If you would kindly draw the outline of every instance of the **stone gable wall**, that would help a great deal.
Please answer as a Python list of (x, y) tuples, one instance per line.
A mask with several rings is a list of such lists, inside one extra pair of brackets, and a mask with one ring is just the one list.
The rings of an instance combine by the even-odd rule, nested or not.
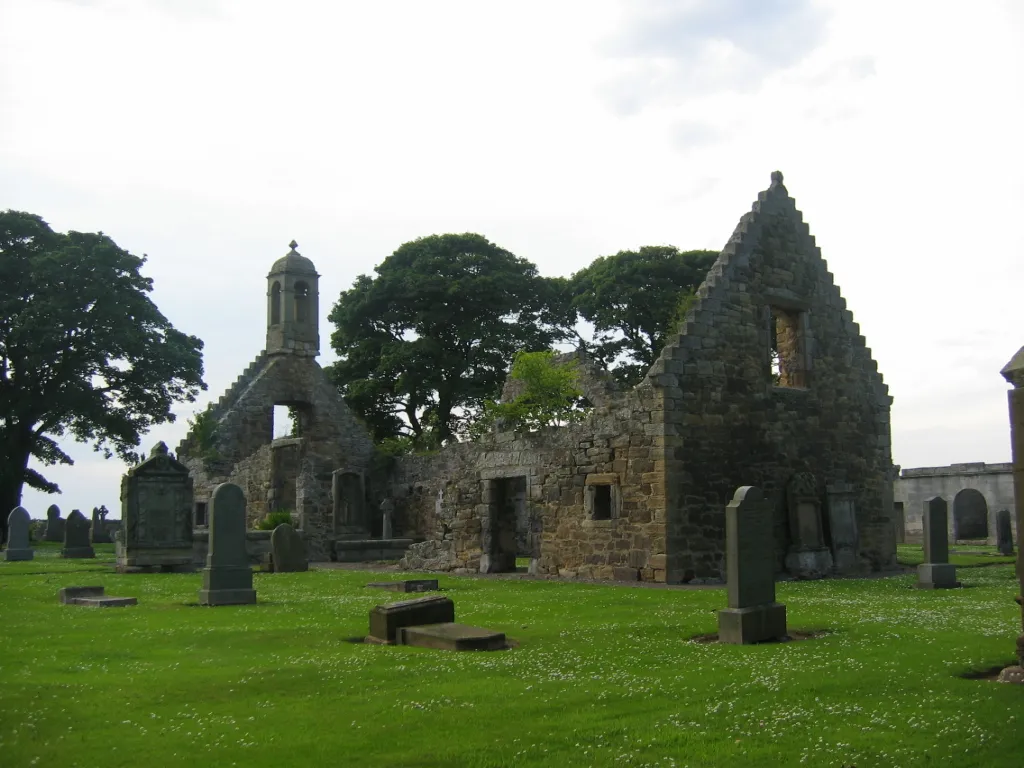
[[(784, 491), (787, 480), (799, 470), (815, 474), (825, 511), (825, 484), (844, 480), (856, 486), (861, 565), (871, 571), (893, 566), (895, 557), (889, 476), (891, 460), (888, 393), (866, 346), (804, 222), (779, 180), (742, 220), (701, 288), (679, 336), (668, 344), (647, 379), (664, 393), (665, 405), (661, 427), (665, 441), (668, 490), (669, 581), (719, 575), (724, 572), (724, 508), (738, 486), (757, 485), (774, 501), (776, 548), (780, 571), (790, 541)], [(806, 388), (773, 387), (770, 376), (770, 309), (773, 305), (803, 313), (807, 355)]]

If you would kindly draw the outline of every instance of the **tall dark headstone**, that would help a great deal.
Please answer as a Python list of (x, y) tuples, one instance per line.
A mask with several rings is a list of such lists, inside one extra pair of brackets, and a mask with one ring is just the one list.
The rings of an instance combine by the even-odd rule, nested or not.
[[(1016, 525), (1018, 554), (1016, 567), (1020, 590), (1016, 599), (1020, 607), (1021, 626), (1024, 630), (1024, 545), (1024, 473), (1024, 348), (1023, 346), (999, 372), (1013, 388), (1008, 393), (1009, 420), (1013, 469), (1013, 482), (1015, 503), (1014, 514)], [(998, 678), (1002, 682), (1024, 684), (1024, 631), (1016, 639), (1016, 653), (1018, 664), (1004, 669)]]
[(308, 570), (308, 563), (305, 545), (300, 534), (289, 524), (280, 524), (271, 532), (271, 547), (274, 572), (304, 572)]
[(812, 473), (800, 472), (794, 475), (787, 484), (786, 494), (789, 518), (791, 545), (785, 559), (786, 570), (798, 578), (805, 579), (815, 579), (824, 577), (832, 570), (833, 560), (831, 553), (824, 543), (820, 497), (816, 479)]
[(775, 567), (773, 517), (770, 503), (766, 502), (761, 491), (754, 486), (745, 486), (738, 489), (726, 510), (726, 559), (728, 608), (719, 612), (719, 642), (739, 644), (749, 644), (786, 636), (786, 610), (784, 605), (776, 602), (774, 577)]
[(7, 521), (7, 536), (5, 552), (5, 561), (27, 561), (33, 559), (34, 553), (30, 545), (29, 531), (31, 520), (29, 513), (23, 507), (19, 506), (9, 513)]
[(65, 520), (61, 518), (61, 513), (59, 507), (55, 504), (48, 506), (47, 513), (47, 523), (44, 533), (43, 540), (49, 542), (64, 542), (64, 534)]
[(90, 522), (77, 508), (70, 514), (65, 523), (65, 534), (63, 547), (61, 551), (61, 558), (95, 558), (95, 553), (89, 541)]
[(192, 525), (193, 483), (187, 468), (170, 454), (162, 440), (154, 446), (148, 459), (126, 472), (121, 485), (122, 521), (121, 539), (117, 548), (117, 571), (122, 572), (135, 572), (154, 569), (188, 571), (193, 569), (193, 530)]
[(223, 483), (214, 489), (209, 508), (210, 523), (209, 548), (206, 565), (203, 571), (203, 587), (198, 594), (200, 604), (213, 606), (256, 603), (256, 593), (253, 587), (253, 578), (246, 547), (246, 502), (242, 489), (235, 484)]
[(852, 483), (839, 482), (827, 485), (828, 514), (835, 571), (841, 574), (856, 574), (862, 570), (862, 565), (858, 556), (859, 548), (859, 536), (856, 516), (855, 487)]
[(1009, 510), (999, 510), (996, 516), (996, 529), (997, 549), (1001, 555), (1008, 556), (1014, 554), (1013, 533), (1011, 523), (1011, 518)]
[(949, 564), (948, 534), (948, 511), (947, 502), (942, 497), (936, 497), (925, 502), (923, 522), (924, 562), (918, 566), (918, 588), (927, 589), (954, 588), (961, 586), (956, 580), (955, 566)]

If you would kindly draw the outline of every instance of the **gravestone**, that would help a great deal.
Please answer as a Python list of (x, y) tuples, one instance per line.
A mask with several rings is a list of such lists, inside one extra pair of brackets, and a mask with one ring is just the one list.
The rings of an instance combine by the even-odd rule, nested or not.
[(728, 608), (718, 613), (719, 642), (738, 644), (749, 644), (785, 637), (786, 631), (786, 606), (776, 602), (774, 576), (775, 564), (772, 508), (758, 488), (747, 485), (738, 489), (726, 509), (726, 560)]
[(786, 570), (799, 579), (816, 579), (825, 577), (832, 569), (833, 561), (830, 551), (824, 544), (822, 526), (821, 503), (814, 474), (806, 472), (795, 473), (786, 486), (791, 544), (785, 559)]
[(438, 579), (410, 579), (406, 580), (389, 582), (372, 582), (365, 585), (369, 588), (376, 588), (405, 593), (416, 592), (436, 591), (439, 590)]
[(1013, 533), (1011, 525), (1010, 511), (1005, 509), (999, 511), (996, 516), (996, 535), (998, 552), (1002, 555), (1008, 556), (1014, 554)]
[(23, 507), (17, 506), (9, 513), (7, 523), (7, 536), (5, 552), (5, 561), (28, 561), (33, 559), (34, 553), (30, 545), (29, 532), (31, 521), (29, 513)]
[(273, 572), (303, 572), (308, 570), (308, 563), (305, 545), (301, 536), (290, 524), (281, 524), (274, 528), (271, 534), (271, 544), (273, 568)]
[(66, 587), (59, 590), (59, 599), (62, 604), (75, 605), (90, 607), (124, 607), (138, 604), (138, 600), (134, 597), (114, 597), (105, 595), (105, 588), (101, 586), (85, 586), (83, 587)]
[(60, 557), (69, 559), (78, 558), (95, 558), (95, 553), (89, 541), (89, 531), (90, 525), (88, 519), (77, 509), (70, 514), (65, 523), (65, 537)]
[(387, 540), (393, 539), (393, 517), (395, 505), (393, 501), (389, 498), (385, 498), (381, 503), (380, 508), (382, 515), (382, 531), (381, 538)]
[(924, 563), (918, 566), (918, 588), (927, 589), (955, 588), (961, 586), (956, 580), (955, 566), (949, 564), (948, 533), (948, 513), (946, 501), (939, 496), (926, 501), (923, 522), (924, 552)]
[(91, 539), (93, 544), (102, 543), (111, 543), (112, 541), (105, 519), (109, 512), (104, 505), (92, 510)]
[(401, 627), (454, 622), (455, 617), (454, 604), (451, 599), (443, 596), (431, 596), (422, 598), (401, 601), (385, 605), (376, 606), (370, 613), (368, 641), (381, 643), (392, 644), (396, 642), (396, 631)]
[(210, 501), (209, 546), (206, 565), (203, 571), (203, 588), (198, 592), (199, 604), (214, 606), (256, 603), (256, 593), (253, 587), (253, 577), (246, 548), (246, 502), (242, 489), (235, 484), (223, 483), (215, 488)]
[(187, 468), (169, 453), (166, 445), (161, 441), (155, 445), (148, 458), (139, 465), (129, 470), (122, 479), (121, 490), (122, 515), (121, 528), (122, 535), (117, 550), (117, 570), (122, 573), (154, 570), (193, 571), (193, 532), (192, 525), (193, 483)]
[(433, 624), (401, 627), (396, 630), (395, 644), (413, 646), (439, 650), (466, 651), (485, 651), (502, 650), (508, 647), (505, 633), (454, 623)]
[(44, 541), (53, 542), (63, 542), (65, 522), (61, 517), (60, 508), (55, 504), (48, 506), (47, 513), (47, 522), (43, 538)]
[(856, 517), (855, 488), (852, 483), (838, 482), (826, 486), (828, 509), (834, 568), (837, 573), (848, 575), (859, 573), (863, 568), (858, 556), (859, 546), (859, 537)]

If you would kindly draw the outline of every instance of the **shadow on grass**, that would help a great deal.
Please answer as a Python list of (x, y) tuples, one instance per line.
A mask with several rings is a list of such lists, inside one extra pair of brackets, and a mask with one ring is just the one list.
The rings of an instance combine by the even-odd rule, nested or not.
[[(833, 634), (834, 630), (824, 629), (817, 629), (815, 630), (789, 630), (788, 634), (782, 637), (763, 641), (753, 644), (760, 645), (766, 645), (801, 641), (815, 639)], [(709, 633), (692, 636), (684, 641), (689, 642), (700, 643), (702, 644), (719, 642), (719, 637), (718, 633)]]

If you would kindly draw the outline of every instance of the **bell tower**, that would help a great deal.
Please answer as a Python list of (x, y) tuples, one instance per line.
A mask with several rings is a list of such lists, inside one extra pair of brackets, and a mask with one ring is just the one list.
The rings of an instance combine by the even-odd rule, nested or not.
[(318, 320), (319, 316), (318, 295), (318, 275), (312, 262), (297, 252), (297, 244), (294, 240), (289, 244), (290, 252), (274, 262), (268, 275), (266, 352), (270, 354), (286, 354), (315, 358), (319, 352)]

